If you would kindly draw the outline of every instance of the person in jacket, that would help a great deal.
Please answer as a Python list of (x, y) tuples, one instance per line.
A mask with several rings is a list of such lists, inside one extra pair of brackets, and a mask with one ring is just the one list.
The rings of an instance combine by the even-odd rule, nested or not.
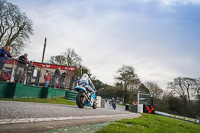
[(8, 56), (10, 59), (12, 56), (10, 53), (11, 47), (9, 46), (4, 46), (6, 47), (2, 47), (0, 50), (0, 75), (2, 70), (4, 66), (4, 65), (7, 60)]
[(60, 68), (56, 69), (56, 70), (54, 74), (55, 81), (54, 82), (54, 87), (55, 89), (58, 83), (58, 80), (60, 76)]
[(37, 73), (35, 79), (35, 86), (39, 86), (39, 81), (41, 76), (42, 76), (41, 70), (42, 69), (38, 68)]
[(70, 85), (70, 90), (73, 90), (74, 89), (75, 79), (76, 81), (76, 76), (75, 75), (71, 78)]
[(75, 87), (78, 86), (79, 86), (80, 81), (80, 77), (77, 77), (75, 81)]
[(28, 65), (30, 62), (28, 59), (28, 55), (26, 52), (24, 55), (20, 56), (18, 61), (16, 70), (15, 75), (15, 82), (18, 82), (23, 83), (23, 82), (25, 75), (25, 70), (27, 69)]
[(50, 79), (50, 74), (49, 72), (46, 76), (45, 81), (45, 87), (48, 87), (51, 77)]
[(64, 80), (65, 80), (67, 76), (67, 72), (63, 72), (61, 75), (60, 80), (60, 88), (63, 89), (64, 89)]
[(30, 64), (28, 66), (26, 72), (27, 70), (27, 75), (26, 84), (30, 84), (33, 76), (33, 71), (34, 73), (35, 66), (34, 66), (32, 61), (30, 61)]

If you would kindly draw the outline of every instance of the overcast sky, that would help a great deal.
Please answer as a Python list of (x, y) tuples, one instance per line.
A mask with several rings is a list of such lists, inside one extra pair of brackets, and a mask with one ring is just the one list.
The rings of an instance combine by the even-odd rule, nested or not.
[(116, 71), (124, 65), (132, 65), (135, 69), (138, 75), (143, 82), (150, 81), (156, 81), (161, 88), (166, 88), (167, 82), (171, 81), (175, 78), (183, 76), (195, 78), (200, 77), (200, 0), (7, 0), (18, 6), (33, 22), (34, 35), (30, 38), (31, 42), (26, 47), (24, 52), (29, 53), (29, 59), (40, 62), (42, 57), (44, 38), (47, 37), (47, 44), (45, 60), (49, 60), (50, 56), (57, 55), (69, 48), (74, 49), (83, 59), (83, 64), (89, 68), (94, 75), (103, 82), (111, 85), (115, 82), (114, 78)]

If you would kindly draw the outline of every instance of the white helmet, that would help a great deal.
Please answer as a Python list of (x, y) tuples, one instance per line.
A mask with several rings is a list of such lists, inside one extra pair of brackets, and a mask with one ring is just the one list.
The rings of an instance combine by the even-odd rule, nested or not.
[(82, 76), (82, 77), (86, 78), (90, 78), (89, 77), (85, 72)]

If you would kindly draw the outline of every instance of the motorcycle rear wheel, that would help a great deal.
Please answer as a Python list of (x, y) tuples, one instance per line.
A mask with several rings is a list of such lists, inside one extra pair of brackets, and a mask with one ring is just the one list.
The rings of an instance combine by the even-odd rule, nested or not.
[(84, 93), (78, 93), (76, 97), (76, 102), (78, 107), (80, 108), (84, 108), (85, 104), (85, 98), (83, 94)]

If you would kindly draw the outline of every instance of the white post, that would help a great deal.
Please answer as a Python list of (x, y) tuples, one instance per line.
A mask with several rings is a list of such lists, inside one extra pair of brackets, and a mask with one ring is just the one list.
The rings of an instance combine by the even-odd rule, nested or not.
[(137, 104), (137, 112), (142, 113), (143, 113), (143, 104), (140, 104), (140, 91), (138, 91)]
[(138, 106), (139, 104), (139, 99), (140, 91), (138, 91), (137, 102)]

